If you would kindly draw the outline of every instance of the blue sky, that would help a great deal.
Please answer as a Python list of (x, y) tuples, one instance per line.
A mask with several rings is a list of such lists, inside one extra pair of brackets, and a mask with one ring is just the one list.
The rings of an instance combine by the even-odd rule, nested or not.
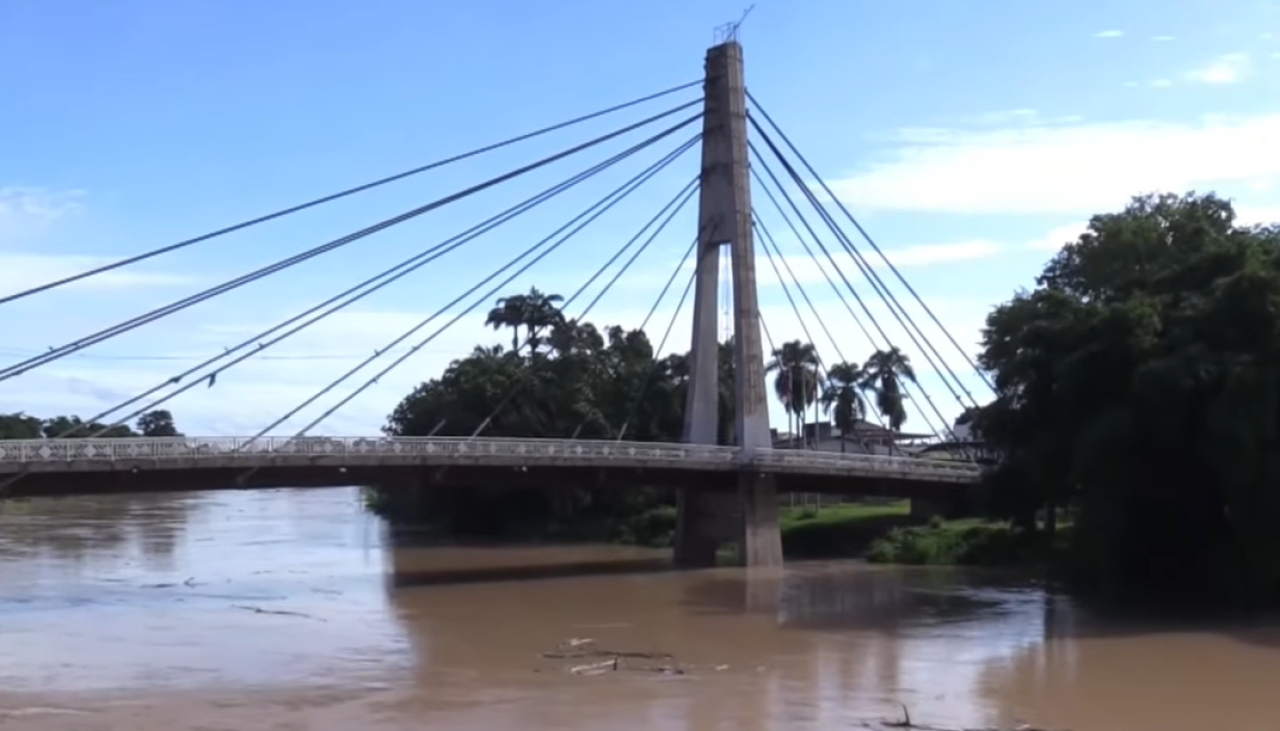
[[(746, 2), (530, 3), (495, 0), (460, 3), (204, 0), (190, 2), (33, 0), (0, 5), (0, 99), (0, 292), (9, 292), (700, 77), (715, 26), (739, 18)], [(1031, 280), (1047, 258), (1094, 213), (1117, 209), (1134, 193), (1212, 189), (1235, 199), (1246, 221), (1280, 219), (1280, 1), (1141, 0), (942, 3), (760, 0), (742, 28), (749, 87), (844, 200), (963, 346), (976, 343), (985, 312)], [(0, 411), (94, 414), (643, 138), (634, 134), (1, 384)], [(0, 306), (0, 362), (14, 362), (690, 99), (692, 91), (58, 290)], [(273, 359), (251, 360), (170, 403), (183, 428), (195, 434), (253, 434), (684, 139), (672, 139), (272, 349)], [(690, 153), (508, 288), (570, 292), (697, 172)], [(319, 433), (372, 434), (404, 392), (480, 342), (507, 340), (482, 328), (483, 309), (454, 327), (325, 422)], [(694, 234), (692, 210), (682, 213), (590, 316), (595, 321), (637, 325)], [(755, 202), (850, 360), (872, 349), (760, 193)], [(761, 308), (775, 340), (801, 337), (800, 326), (761, 256)], [(890, 335), (912, 355), (939, 410), (951, 418), (960, 408), (880, 305), (872, 305)], [(360, 374), (277, 431), (300, 427), (368, 377)], [(682, 317), (668, 348), (688, 348), (688, 322)], [(951, 366), (965, 373), (960, 357), (927, 325)], [(825, 359), (837, 356), (809, 319)], [(675, 303), (670, 297), (654, 320), (664, 326)], [(966, 373), (968, 388), (981, 399), (987, 393)]]

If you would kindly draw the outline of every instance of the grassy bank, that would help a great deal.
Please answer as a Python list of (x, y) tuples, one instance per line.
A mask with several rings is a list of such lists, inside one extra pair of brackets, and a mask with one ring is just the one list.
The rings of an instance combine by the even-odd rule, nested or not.
[(1046, 544), (1044, 534), (1016, 530), (1006, 523), (968, 519), (953, 521), (934, 520), (926, 525), (897, 528), (873, 542), (865, 556), (871, 562), (914, 565), (1023, 566), (1047, 565), (1053, 553), (1064, 548), (1069, 535), (1069, 526), (1061, 527), (1052, 546)]
[(973, 519), (945, 520), (938, 518), (923, 523), (910, 515), (909, 500), (885, 504), (846, 504), (816, 508), (784, 508), (780, 515), (784, 554), (792, 558), (832, 558), (861, 557), (876, 563), (922, 565), (1021, 566), (1044, 564), (1053, 552), (1062, 548), (1068, 540), (1070, 526), (1062, 526), (1052, 547), (1045, 545), (1043, 535), (1015, 530), (1007, 523)]
[(908, 500), (889, 503), (852, 503), (814, 507), (785, 507), (780, 510), (779, 519), (785, 556), (792, 558), (863, 557), (877, 540), (889, 534), (895, 529), (911, 525), (910, 506)]

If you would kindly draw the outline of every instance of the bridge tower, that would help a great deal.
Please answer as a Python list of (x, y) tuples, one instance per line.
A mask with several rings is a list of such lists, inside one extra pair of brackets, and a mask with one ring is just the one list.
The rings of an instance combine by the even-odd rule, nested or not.
[[(685, 412), (684, 441), (696, 444), (716, 444), (719, 430), (719, 352), (717, 312), (721, 248), (727, 246), (731, 259), (733, 305), (735, 413), (734, 436), (745, 460), (750, 460), (754, 450), (771, 447), (757, 293), (748, 168), (747, 123), (742, 46), (734, 39), (708, 49), (705, 64), (704, 99), (699, 225), (689, 385)], [(740, 561), (749, 566), (780, 566), (782, 559), (774, 478), (744, 469), (738, 473), (736, 491), (728, 493), (693, 487), (679, 489), (675, 558), (678, 565), (696, 567), (714, 565), (717, 548), (725, 541), (737, 540)]]

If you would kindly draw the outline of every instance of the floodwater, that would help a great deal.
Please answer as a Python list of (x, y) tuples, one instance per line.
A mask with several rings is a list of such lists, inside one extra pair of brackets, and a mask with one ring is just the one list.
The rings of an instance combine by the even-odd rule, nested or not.
[(1028, 583), (969, 572), (874, 568), (854, 562), (795, 564), (779, 577), (726, 570), (681, 573), (651, 570), (660, 553), (615, 547), (401, 548), (361, 509), (355, 489), (84, 497), (0, 503), (0, 728), (39, 731), (130, 731), (472, 729), (479, 731), (605, 729), (824, 729), (858, 727), (901, 718), (904, 705), (916, 724), (945, 728), (1033, 726), (1080, 731), (1273, 731), (1280, 726), (1280, 624), (1188, 626), (1106, 622)]

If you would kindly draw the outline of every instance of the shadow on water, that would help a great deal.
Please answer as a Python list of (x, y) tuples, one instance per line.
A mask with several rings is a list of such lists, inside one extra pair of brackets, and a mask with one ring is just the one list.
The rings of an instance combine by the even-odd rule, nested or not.
[(711, 614), (763, 613), (776, 615), (780, 626), (810, 629), (842, 629), (875, 630), (894, 633), (909, 625), (970, 621), (1016, 611), (1020, 614), (1028, 603), (1038, 601), (1044, 592), (1037, 583), (1007, 574), (992, 572), (980, 577), (971, 571), (945, 568), (904, 569), (879, 567), (856, 563), (811, 562), (791, 565), (786, 572), (753, 577), (748, 573), (715, 576), (689, 586), (683, 601), (692, 611)]
[(117, 555), (120, 551), (135, 552), (150, 566), (163, 569), (186, 534), (189, 519), (208, 499), (200, 493), (172, 492), (151, 495), (92, 495), (52, 498), (0, 500), (0, 523), (4, 524), (0, 537), (0, 559), (11, 561), (32, 560), (38, 556), (57, 561), (81, 562), (105, 555)]
[(666, 572), (673, 569), (669, 551), (621, 546), (596, 546), (513, 543), (509, 544), (444, 542), (410, 531), (393, 529), (387, 536), (390, 559), (389, 586), (394, 589), (422, 586), (503, 582), (517, 582), (606, 575), (619, 575)]
[(591, 561), (554, 565), (502, 566), (467, 569), (418, 571), (406, 568), (395, 571), (391, 582), (393, 587), (400, 588), (419, 586), (528, 581), (603, 575), (618, 575), (667, 572), (672, 570), (670, 561), (666, 559), (644, 560)]

